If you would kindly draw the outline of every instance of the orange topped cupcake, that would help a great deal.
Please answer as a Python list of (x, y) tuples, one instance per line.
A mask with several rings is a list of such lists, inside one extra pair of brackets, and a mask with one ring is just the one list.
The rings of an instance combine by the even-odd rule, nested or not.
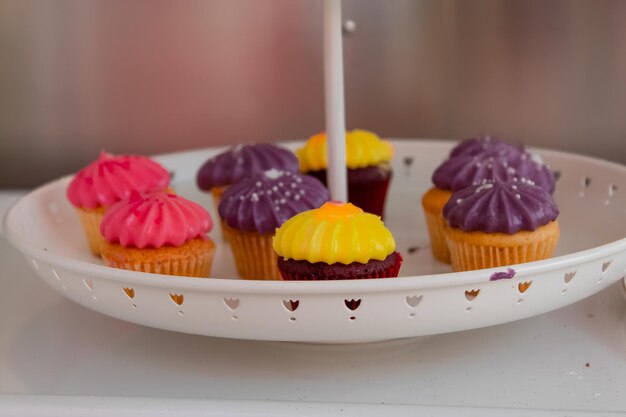
[[(356, 129), (346, 133), (346, 156), (348, 191), (348, 200), (365, 211), (382, 217), (384, 213), (384, 207), (388, 187), (392, 177), (392, 169), (390, 163), (394, 152), (390, 143), (380, 139), (376, 134), (364, 130)], [(326, 185), (327, 151), (327, 139), (325, 133), (321, 133), (310, 138), (303, 148), (297, 150), (296, 154), (299, 158), (301, 171), (317, 178)]]
[(98, 159), (78, 172), (72, 180), (67, 189), (67, 197), (77, 210), (86, 233), (91, 251), (96, 255), (100, 255), (100, 247), (104, 242), (99, 232), (99, 225), (106, 208), (119, 201), (129, 198), (133, 192), (143, 193), (164, 190), (169, 186), (170, 176), (167, 170), (151, 159), (146, 157), (133, 155), (123, 155), (115, 156), (102, 151)]
[(273, 247), (278, 256), (278, 267), (284, 280), (330, 280), (397, 277), (402, 261), (401, 255), (397, 252), (394, 238), (379, 217), (364, 211), (350, 203), (333, 202), (326, 203), (320, 208), (303, 212), (293, 217), (282, 225), (277, 231), (273, 241)]
[(142, 196), (138, 193), (134, 193), (131, 198), (117, 203), (108, 209), (101, 223), (100, 230), (106, 241), (101, 250), (103, 260), (108, 266), (138, 271), (182, 276), (205, 277), (209, 274), (216, 245), (205, 235), (212, 229), (213, 223), (209, 213), (199, 205), (180, 196), (166, 192), (158, 192)]

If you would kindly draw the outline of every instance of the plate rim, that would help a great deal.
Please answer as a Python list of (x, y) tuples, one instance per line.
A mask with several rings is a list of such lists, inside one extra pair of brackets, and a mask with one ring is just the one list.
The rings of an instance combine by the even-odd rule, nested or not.
[[(10, 243), (24, 253), (53, 265), (60, 265), (75, 272), (103, 279), (111, 280), (126, 284), (148, 285), (165, 288), (189, 289), (212, 292), (275, 294), (324, 294), (341, 292), (362, 293), (410, 291), (442, 287), (481, 285), (490, 282), (490, 276), (495, 272), (511, 267), (516, 271), (515, 279), (523, 278), (539, 272), (545, 273), (580, 263), (609, 257), (626, 250), (626, 237), (614, 241), (600, 246), (543, 260), (501, 267), (470, 271), (408, 276), (386, 280), (375, 279), (359, 280), (295, 282), (283, 281), (246, 280), (235, 278), (221, 278), (217, 277), (195, 278), (123, 270), (70, 258), (41, 249), (21, 238), (10, 222), (20, 205), (37, 194), (45, 192), (52, 188), (61, 186), (72, 178), (73, 174), (53, 180), (33, 189), (13, 203), (4, 215), (2, 223), (5, 236)], [(530, 149), (540, 152), (544, 156), (568, 157), (620, 170), (626, 177), (626, 166), (614, 162), (579, 154), (536, 147)], [(424, 146), (448, 147), (459, 142), (447, 140), (419, 139), (400, 138), (391, 140), (394, 145), (402, 146), (403, 142), (418, 142)], [(173, 157), (182, 157), (211, 150), (216, 152), (223, 147), (218, 146), (154, 155), (154, 159), (161, 160)], [(278, 142), (285, 146), (294, 146), (303, 142), (301, 141)]]

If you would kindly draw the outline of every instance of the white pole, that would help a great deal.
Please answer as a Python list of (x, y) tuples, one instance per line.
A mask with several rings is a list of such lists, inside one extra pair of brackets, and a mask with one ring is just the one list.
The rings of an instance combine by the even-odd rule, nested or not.
[(323, 6), (324, 24), (324, 64), (325, 98), (327, 145), (327, 182), (333, 200), (347, 202), (347, 177), (345, 139), (345, 115), (343, 69), (342, 41), (341, 0), (324, 0)]

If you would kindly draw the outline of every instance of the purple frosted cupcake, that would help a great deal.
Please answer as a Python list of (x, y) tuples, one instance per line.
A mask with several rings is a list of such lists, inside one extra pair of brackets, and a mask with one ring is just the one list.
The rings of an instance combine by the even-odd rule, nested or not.
[(450, 251), (453, 270), (461, 271), (502, 266), (544, 259), (553, 256), (559, 237), (559, 227), (556, 219), (560, 213), (548, 192), (529, 181), (490, 182), (469, 187), (454, 193), (443, 209), (443, 215), (449, 225), (445, 229), (446, 240)]
[(281, 280), (276, 263), (277, 259), (272, 247), (272, 239), (276, 229), (293, 216), (301, 212), (317, 208), (330, 199), (329, 191), (317, 178), (287, 171), (272, 169), (250, 178), (244, 179), (227, 189), (222, 196), (218, 209), (226, 237), (230, 243), (239, 275), (243, 279)]
[(222, 195), (226, 188), (244, 179), (261, 173), (267, 170), (274, 169), (293, 172), (299, 172), (299, 161), (293, 152), (275, 145), (266, 143), (247, 145), (237, 145), (207, 160), (198, 170), (196, 181), (199, 188), (212, 194), (216, 211)]
[(549, 193), (555, 192), (555, 179), (553, 174), (538, 156), (522, 147), (511, 145), (494, 138), (486, 137), (485, 138), (471, 139), (464, 141), (451, 151), (451, 157), (440, 165), (433, 174), (432, 179), (434, 186), (423, 195), (422, 201), (431, 242), (431, 248), (434, 258), (442, 262), (449, 263), (450, 257), (443, 231), (445, 227), (445, 222), (442, 216), (442, 210), (452, 193), (467, 187), (493, 181), (531, 180)]
[(515, 147), (502, 147), (490, 149), (477, 154), (462, 154), (444, 161), (433, 173), (432, 180), (434, 185), (422, 196), (422, 202), (431, 244), (431, 250), (434, 258), (445, 263), (450, 263), (450, 254), (445, 240), (444, 231), (446, 225), (442, 215), (442, 211), (453, 192), (470, 186), (488, 181), (507, 181), (512, 180), (518, 176), (518, 166), (520, 162), (522, 152)]

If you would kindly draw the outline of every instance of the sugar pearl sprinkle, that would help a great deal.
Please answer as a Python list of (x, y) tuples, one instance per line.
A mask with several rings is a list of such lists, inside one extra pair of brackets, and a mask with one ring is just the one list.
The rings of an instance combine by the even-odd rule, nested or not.
[[(261, 202), (261, 196), (267, 196), (274, 210), (278, 212), (282, 210), (282, 206), (287, 205), (289, 201), (300, 201), (306, 193), (306, 189), (301, 189), (298, 184), (302, 184), (303, 180), (298, 176), (290, 172), (275, 169), (271, 169), (264, 172), (264, 177), (254, 183), (254, 186), (244, 195), (238, 195), (239, 201), (248, 201), (253, 204)], [(288, 181), (275, 181), (283, 177), (288, 179)], [(229, 198), (237, 198), (237, 196), (233, 196)]]
[(493, 188), (493, 183), (484, 183), (475, 190), (475, 193), (478, 193), (483, 191), (486, 190)]
[(456, 200), (456, 204), (461, 204), (463, 200), (464, 199), (459, 198)]
[(277, 179), (281, 177), (285, 174), (283, 171), (278, 170), (274, 168), (271, 169), (264, 172), (265, 176), (265, 177), (271, 180)]

